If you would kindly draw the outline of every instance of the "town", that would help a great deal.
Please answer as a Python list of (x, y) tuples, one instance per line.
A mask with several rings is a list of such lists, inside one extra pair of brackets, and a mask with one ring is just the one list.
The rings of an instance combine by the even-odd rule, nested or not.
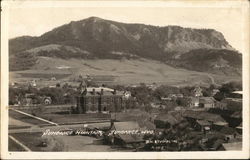
[[(9, 88), (9, 133), (10, 137), (9, 148), (10, 151), (91, 151), (95, 148), (95, 151), (207, 151), (242, 150), (242, 84), (238, 82), (228, 82), (220, 85), (216, 84), (205, 86), (201, 84), (197, 84), (193, 86), (173, 86), (155, 83), (148, 84), (144, 83), (122, 85), (109, 83), (105, 83), (105, 76), (80, 75), (74, 82), (61, 82), (54, 77), (49, 78), (50, 86), (39, 85), (35, 79), (27, 83), (23, 83), (11, 82)], [(55, 132), (49, 136), (49, 132)]]

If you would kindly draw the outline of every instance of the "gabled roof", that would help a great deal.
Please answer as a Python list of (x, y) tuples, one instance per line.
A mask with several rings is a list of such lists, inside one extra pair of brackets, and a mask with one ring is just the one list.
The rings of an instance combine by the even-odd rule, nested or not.
[(210, 104), (215, 102), (216, 100), (212, 97), (200, 97), (200, 103), (210, 103)]
[(235, 91), (231, 93), (239, 94), (243, 94), (243, 91)]
[(220, 122), (216, 122), (213, 124), (220, 126), (227, 126), (229, 124), (227, 122), (223, 122), (219, 121)]
[(242, 112), (241, 111), (238, 111), (234, 112), (231, 116), (231, 117), (236, 118), (242, 118)]
[(202, 126), (207, 126), (212, 124), (205, 120), (197, 120), (197, 123), (201, 125)]
[(162, 114), (158, 115), (155, 119), (157, 121), (162, 121), (166, 123), (171, 123), (169, 124), (174, 125), (178, 123), (179, 122), (175, 117), (170, 114)]
[(183, 120), (183, 118), (180, 113), (176, 112), (170, 112), (166, 114), (161, 114), (156, 117), (155, 120), (162, 121), (166, 123), (171, 123), (169, 124), (173, 125), (177, 124)]
[(225, 120), (219, 115), (206, 112), (200, 111), (194, 111), (188, 110), (184, 112), (183, 115), (185, 117), (187, 117), (200, 120), (206, 120), (210, 122), (216, 123), (217, 122), (225, 122)]
[(189, 97), (189, 100), (192, 102), (199, 102), (199, 98), (197, 97)]

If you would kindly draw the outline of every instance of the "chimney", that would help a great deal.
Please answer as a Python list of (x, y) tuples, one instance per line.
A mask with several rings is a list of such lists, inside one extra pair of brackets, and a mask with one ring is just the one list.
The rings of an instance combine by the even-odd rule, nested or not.
[(115, 88), (113, 93), (114, 93), (115, 96), (116, 94), (116, 90)]
[(101, 90), (101, 95), (103, 95), (103, 87)]
[(95, 88), (93, 88), (92, 93), (93, 91), (93, 95), (95, 95)]

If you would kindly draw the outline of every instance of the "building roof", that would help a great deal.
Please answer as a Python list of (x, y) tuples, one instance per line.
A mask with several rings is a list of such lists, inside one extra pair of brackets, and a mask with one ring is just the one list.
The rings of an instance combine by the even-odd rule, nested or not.
[(239, 94), (243, 94), (243, 91), (235, 91), (231, 93)]
[(223, 122), (219, 121), (220, 122), (216, 122), (213, 124), (220, 126), (227, 126), (229, 124), (227, 122)]
[(161, 114), (156, 117), (155, 120), (162, 121), (166, 123), (171, 123), (169, 124), (173, 125), (177, 124), (183, 120), (183, 118), (180, 113), (176, 112), (170, 112), (166, 114)]
[(236, 118), (242, 118), (242, 112), (241, 111), (238, 111), (234, 112), (231, 116), (231, 117)]
[(169, 114), (162, 114), (158, 115), (155, 119), (157, 121), (162, 121), (166, 123), (171, 123), (169, 124), (174, 125), (178, 123), (178, 120), (173, 116)]
[(87, 90), (86, 94), (87, 96), (94, 95), (93, 93), (95, 93), (92, 91), (96, 91), (95, 92), (96, 95), (100, 95), (101, 93), (101, 91), (103, 91), (103, 95), (114, 95), (114, 92), (116, 92), (115, 96), (116, 95), (123, 96), (124, 92), (122, 91), (118, 91), (110, 88), (104, 87), (88, 87), (86, 88)]
[(104, 87), (87, 87), (87, 91), (90, 92), (92, 92), (94, 88), (96, 92), (101, 92), (101, 89), (103, 89), (103, 91), (110, 91), (110, 92), (115, 90), (110, 88)]
[(240, 125), (235, 128), (239, 129), (242, 129), (242, 121)]
[(202, 126), (207, 126), (212, 124), (205, 120), (197, 120), (197, 123)]
[(189, 97), (190, 101), (193, 102), (199, 102), (199, 98), (197, 97)]
[(230, 101), (237, 102), (241, 102), (242, 104), (242, 98), (225, 98), (225, 101)]
[(212, 97), (200, 97), (200, 103), (207, 103), (211, 104), (215, 102), (216, 100)]
[(193, 91), (196, 92), (201, 92), (203, 90), (199, 87), (201, 86), (196, 86)]
[[(117, 131), (128, 131), (137, 130), (141, 130), (141, 128), (140, 128), (138, 123), (133, 121), (128, 121), (126, 122), (114, 122), (113, 129)], [(134, 134), (122, 134), (119, 133), (115, 135), (119, 137), (126, 143), (140, 142), (143, 141), (143, 135), (139, 134), (140, 135)]]
[(188, 110), (184, 112), (183, 115), (185, 117), (187, 117), (200, 120), (207, 120), (207, 121), (215, 123), (220, 122), (225, 122), (225, 120), (219, 115), (206, 112), (200, 111), (194, 111)]

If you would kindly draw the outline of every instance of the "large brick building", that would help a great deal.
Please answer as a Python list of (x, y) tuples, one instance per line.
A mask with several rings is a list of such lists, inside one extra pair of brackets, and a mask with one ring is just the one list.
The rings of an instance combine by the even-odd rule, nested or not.
[(77, 113), (87, 113), (106, 112), (118, 112), (124, 109), (123, 100), (123, 92), (121, 92), (108, 88), (101, 87), (99, 88), (84, 88), (80, 95), (76, 97), (77, 101)]

